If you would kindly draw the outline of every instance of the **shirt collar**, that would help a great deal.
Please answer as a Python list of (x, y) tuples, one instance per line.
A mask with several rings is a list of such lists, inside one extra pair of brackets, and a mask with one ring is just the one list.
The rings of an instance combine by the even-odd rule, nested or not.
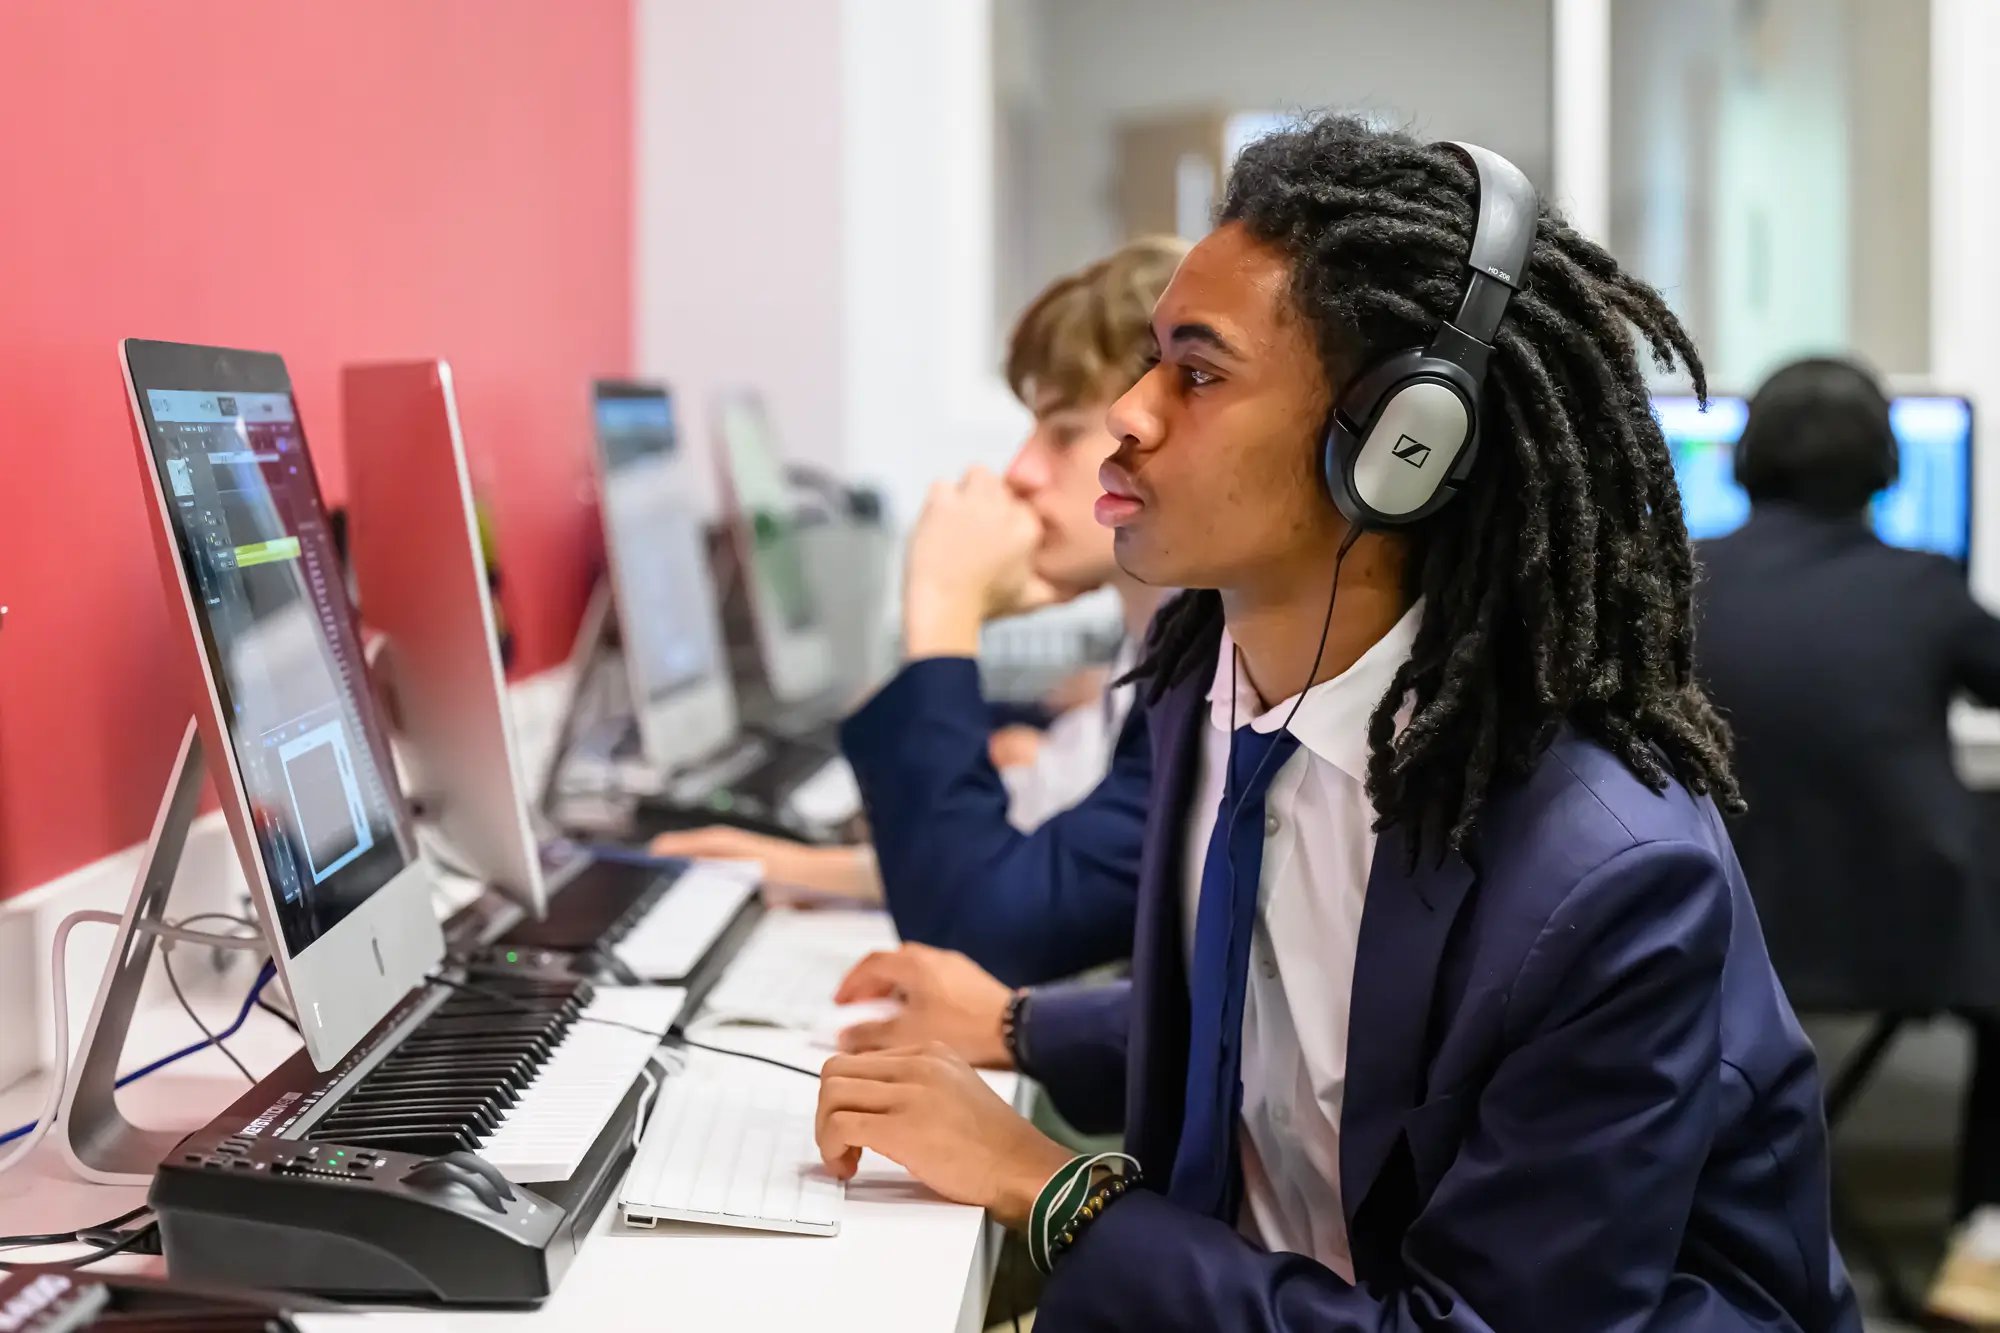
[[(1398, 622), (1345, 671), (1308, 689), (1288, 729), (1304, 748), (1357, 780), (1365, 782), (1370, 751), (1367, 732), (1372, 714), (1411, 652), (1422, 618), (1424, 602), (1419, 598)], [(1300, 697), (1295, 695), (1257, 713), (1260, 699), (1238, 661), (1232, 636), (1223, 630), (1216, 668), (1208, 694), (1211, 727), (1227, 736), (1231, 725), (1232, 675), (1237, 696), (1238, 719), (1263, 734), (1278, 730)]]

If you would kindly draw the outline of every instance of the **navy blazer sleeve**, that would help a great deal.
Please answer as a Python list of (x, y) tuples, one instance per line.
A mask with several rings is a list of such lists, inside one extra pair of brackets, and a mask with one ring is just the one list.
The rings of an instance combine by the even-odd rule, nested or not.
[(1132, 990), (1128, 981), (1038, 988), (1031, 993), (1022, 1013), (1017, 1050), (1022, 1062), (1022, 1071), (1041, 1084), (1070, 1125), (1087, 1134), (1117, 1134), (1125, 1128), (1125, 1077)]
[[(1534, 1330), (1538, 1333), (1745, 1328), (1750, 1317), (1676, 1262), (1722, 1094), (1719, 1032), (1722, 972), (1732, 926), (1729, 885), (1712, 852), (1689, 844), (1656, 842), (1629, 847), (1582, 877), (1542, 928), (1500, 1015), (1506, 1053), (1481, 1086), (1439, 1090), (1405, 1124), (1406, 1142), (1417, 1139), (1427, 1112), (1469, 1116), (1470, 1131), (1451, 1160), (1433, 1164), (1439, 1184), (1401, 1243), (1408, 1280), (1398, 1288), (1356, 1288), (1308, 1257), (1261, 1251), (1219, 1222), (1181, 1210), (1148, 1188), (1113, 1205), (1055, 1266), (1037, 1322), (1048, 1333), (1103, 1329), (1192, 1330)], [(1790, 1327), (1777, 1311), (1757, 1328)]]
[(841, 744), (856, 776), (871, 827), (887, 905), (904, 939), (962, 951), (1004, 982), (1016, 986), (1061, 978), (1131, 955), (1140, 850), (1151, 765), (1141, 706), (1135, 706), (1118, 738), (1109, 774), (1089, 796), (1025, 836), (1007, 823), (1008, 793), (988, 754), (988, 714), (974, 661), (964, 658), (929, 658), (909, 664), (841, 727)]

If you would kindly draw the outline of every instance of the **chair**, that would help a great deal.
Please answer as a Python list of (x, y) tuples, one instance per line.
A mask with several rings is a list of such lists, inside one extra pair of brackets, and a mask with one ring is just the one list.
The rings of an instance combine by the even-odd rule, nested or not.
[[(1830, 1183), (1830, 1202), (1835, 1229), (1852, 1242), (1851, 1255), (1875, 1278), (1883, 1308), (1896, 1319), (1914, 1323), (1924, 1320), (1923, 1306), (1905, 1285), (1887, 1244), (1874, 1229), (1860, 1222), (1845, 1200), (1836, 1172)], [(1878, 1014), (1860, 1045), (1836, 1070), (1828, 1084), (1824, 1103), (1829, 1142), (1855, 1100), (1877, 1073), (1898, 1034), (1908, 1024), (1929, 1019), (1929, 1013), (1891, 1012)]]

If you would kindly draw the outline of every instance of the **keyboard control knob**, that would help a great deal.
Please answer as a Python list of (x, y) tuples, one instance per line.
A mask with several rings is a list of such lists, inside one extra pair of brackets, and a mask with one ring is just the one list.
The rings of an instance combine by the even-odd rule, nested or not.
[(463, 1199), (469, 1197), (496, 1213), (505, 1213), (506, 1207), (502, 1194), (485, 1175), (469, 1168), (460, 1162), (439, 1158), (420, 1163), (403, 1176), (402, 1183), (419, 1193), (441, 1199)]

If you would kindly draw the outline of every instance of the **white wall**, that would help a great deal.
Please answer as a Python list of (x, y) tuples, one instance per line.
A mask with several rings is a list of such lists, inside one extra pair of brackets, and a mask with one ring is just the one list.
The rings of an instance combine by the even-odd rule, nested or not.
[(1040, 280), (1090, 261), (1117, 243), (1113, 209), (1114, 125), (1125, 115), (1193, 108), (1233, 111), (1284, 111), (1330, 105), (1379, 112), (1427, 137), (1474, 139), (1510, 157), (1546, 188), (1552, 173), (1550, 0), (1201, 0), (1010, 0), (1037, 10), (1039, 43), (1047, 59), (1040, 140), (1045, 151), (1030, 190), (1045, 219), (1036, 228)]
[(705, 464), (688, 469), (700, 505), (713, 504), (713, 469), (704, 462), (711, 442), (705, 405), (715, 390), (745, 383), (763, 387), (787, 454), (838, 465), (842, 454), (842, 166), (840, 6), (815, 0), (735, 0), (700, 5), (678, 0), (635, 0), (635, 364), (640, 373), (666, 379), (680, 395), (683, 422)]
[(1028, 421), (999, 376), (992, 330), (1004, 316), (995, 312), (994, 31), (988, 0), (849, 0), (842, 6), (843, 250), (842, 353), (846, 463), (853, 473), (882, 483), (900, 515), (913, 515), (931, 481), (975, 462), (1002, 467)]
[[(1023, 420), (994, 370), (991, 25), (988, 0), (738, 0), (701, 6), (682, 0), (635, 0), (636, 177), (635, 358), (639, 369), (677, 386), (694, 443), (705, 454), (711, 442), (705, 407), (715, 389), (745, 382), (765, 389), (785, 454), (885, 485), (898, 514), (911, 514), (930, 481), (977, 461), (1004, 461)], [(700, 504), (713, 504), (712, 465), (693, 468)]]
[(1975, 526), (1973, 586), (1989, 606), (2000, 612), (2000, 461), (1993, 442), (2000, 423), (2000, 325), (1994, 317), (1996, 294), (2000, 294), (2000, 250), (1994, 245), (1994, 218), (2000, 218), (2000, 154), (1995, 154), (1993, 133), (2000, 120), (2000, 5), (1988, 0), (1933, 0), (1931, 60), (1931, 288), (1930, 337), (1933, 376), (1938, 383), (1973, 394), (1982, 438), (1975, 476), (1978, 522)]

